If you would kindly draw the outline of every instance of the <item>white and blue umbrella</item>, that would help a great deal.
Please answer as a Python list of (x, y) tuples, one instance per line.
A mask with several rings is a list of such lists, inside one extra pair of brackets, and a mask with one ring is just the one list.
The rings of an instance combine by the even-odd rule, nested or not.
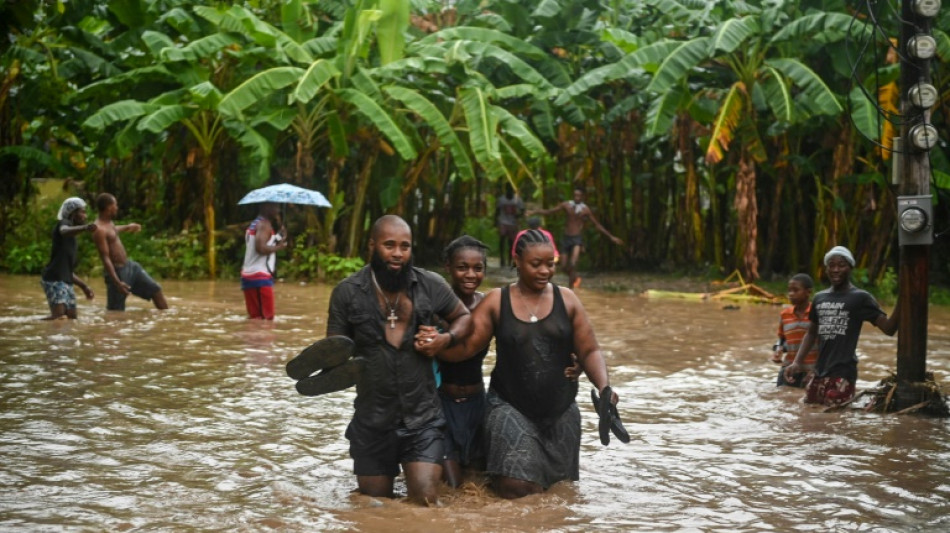
[(293, 185), (287, 184), (278, 184), (253, 190), (244, 196), (238, 203), (238, 205), (269, 202), (276, 203), (284, 203), (304, 205), (312, 205), (322, 207), (331, 207), (330, 203), (322, 193)]

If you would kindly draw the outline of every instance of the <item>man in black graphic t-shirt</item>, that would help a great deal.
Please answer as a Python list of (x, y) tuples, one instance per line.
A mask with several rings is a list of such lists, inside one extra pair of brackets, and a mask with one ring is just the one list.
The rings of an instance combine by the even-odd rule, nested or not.
[(819, 356), (815, 368), (815, 376), (807, 386), (805, 403), (821, 403), (827, 405), (838, 405), (848, 401), (853, 397), (855, 383), (857, 379), (857, 361), (856, 349), (863, 322), (870, 322), (887, 335), (896, 334), (898, 322), (897, 313), (888, 318), (870, 293), (852, 286), (849, 276), (855, 263), (852, 253), (844, 246), (836, 246), (826, 254), (824, 260), (831, 287), (816, 294), (812, 302), (810, 315), (811, 325), (800, 346), (794, 362), (785, 369), (785, 379), (793, 381), (794, 374), (800, 371), (800, 364), (817, 339), (819, 343)]

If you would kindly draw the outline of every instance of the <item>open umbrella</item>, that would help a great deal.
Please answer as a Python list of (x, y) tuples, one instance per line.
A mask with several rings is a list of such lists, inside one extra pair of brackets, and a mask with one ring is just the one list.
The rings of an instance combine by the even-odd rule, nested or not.
[(285, 203), (305, 205), (311, 205), (323, 207), (331, 207), (330, 203), (322, 193), (293, 185), (287, 184), (278, 184), (253, 190), (244, 196), (238, 203), (239, 205), (268, 202), (279, 203)]

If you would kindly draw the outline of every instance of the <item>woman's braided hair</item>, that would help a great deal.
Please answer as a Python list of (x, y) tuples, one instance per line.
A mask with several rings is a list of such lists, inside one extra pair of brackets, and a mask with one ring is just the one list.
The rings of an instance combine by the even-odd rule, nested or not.
[(483, 261), (487, 263), (487, 252), (488, 246), (477, 239), (468, 235), (463, 235), (451, 241), (443, 250), (442, 255), (443, 264), (447, 265), (451, 263), (457, 253), (464, 249), (471, 249), (480, 253)]
[(551, 241), (544, 233), (537, 229), (529, 229), (519, 236), (515, 245), (515, 253), (518, 257), (522, 257), (524, 249), (529, 246), (545, 244), (552, 245)]

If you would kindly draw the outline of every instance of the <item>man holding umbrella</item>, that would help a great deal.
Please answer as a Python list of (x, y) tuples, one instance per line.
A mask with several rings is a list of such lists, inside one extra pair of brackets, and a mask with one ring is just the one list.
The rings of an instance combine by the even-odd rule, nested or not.
[(279, 218), (279, 204), (272, 202), (263, 202), (258, 215), (248, 228), (245, 235), (246, 251), (241, 274), (241, 287), (244, 294), (247, 311), (251, 319), (273, 320), (275, 314), (273, 285), (277, 251), (287, 247), (287, 233)]

